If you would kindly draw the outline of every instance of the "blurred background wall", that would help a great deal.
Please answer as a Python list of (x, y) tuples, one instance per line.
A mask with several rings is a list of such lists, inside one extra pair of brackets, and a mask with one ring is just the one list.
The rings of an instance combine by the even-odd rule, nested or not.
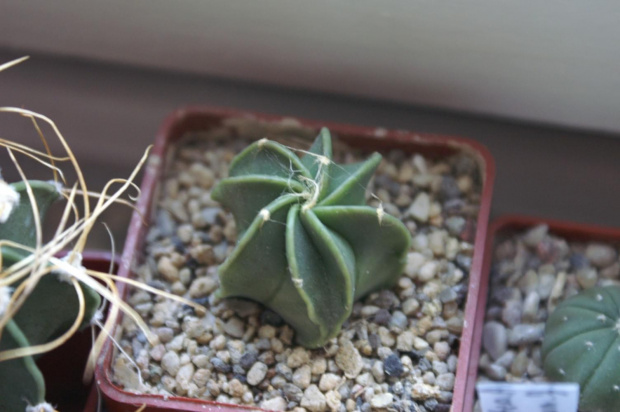
[(445, 2), (429, 0), (325, 0), (303, 1), (279, 0), (131, 0), (84, 1), (74, 0), (4, 0), (0, 8), (0, 47), (33, 51), (205, 75), (212, 75), (326, 92), (360, 96), (549, 123), (620, 132), (618, 105), (620, 95), (620, 3), (613, 0), (546, 0)]
[[(582, 1), (506, 2), (475, 0), (465, 3), (418, 0), (400, 1), (340, 0), (336, 1), (228, 0), (170, 2), (161, 0), (89, 2), (66, 0), (4, 0), (0, 5), (0, 63), (28, 54), (31, 59), (0, 74), (0, 105), (25, 107), (53, 118), (75, 151), (94, 190), (100, 189), (109, 178), (127, 176), (169, 112), (186, 104), (215, 105), (339, 122), (464, 136), (480, 141), (490, 149), (498, 165), (492, 214), (519, 213), (620, 227), (620, 75), (620, 3), (605, 0), (595, 3)], [(0, 114), (0, 137), (33, 143), (38, 139), (29, 120)], [(128, 212), (120, 208), (106, 217), (119, 243), (123, 240)], [(8, 164), (0, 157), (0, 165), (8, 174)], [(102, 245), (108, 237), (102, 228)]]

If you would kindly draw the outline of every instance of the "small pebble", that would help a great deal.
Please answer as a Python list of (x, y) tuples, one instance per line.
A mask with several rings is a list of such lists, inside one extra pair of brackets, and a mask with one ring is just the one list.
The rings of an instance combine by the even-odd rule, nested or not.
[(349, 340), (345, 340), (341, 345), (336, 355), (335, 360), (337, 365), (344, 373), (349, 378), (355, 378), (361, 371), (363, 367), (362, 358), (358, 351)]
[(256, 362), (250, 369), (247, 374), (247, 381), (249, 385), (255, 386), (259, 384), (265, 377), (268, 369), (267, 365), (261, 362)]
[(429, 195), (425, 192), (420, 192), (416, 197), (410, 207), (407, 211), (407, 215), (412, 217), (418, 221), (423, 223), (428, 221), (429, 216), (430, 212), (430, 199)]
[(498, 322), (487, 322), (483, 328), (482, 345), (484, 349), (494, 360), (499, 358), (507, 349), (508, 341), (508, 334), (504, 325)]
[(287, 403), (285, 399), (280, 396), (275, 397), (264, 401), (260, 403), (260, 407), (265, 410), (274, 411), (287, 411)]
[(226, 373), (230, 372), (231, 368), (231, 366), (220, 359), (216, 357), (214, 357), (210, 359), (210, 361), (211, 365), (219, 372)]
[(170, 375), (174, 377), (178, 372), (180, 368), (180, 360), (179, 356), (176, 352), (172, 351), (168, 351), (161, 359), (161, 363), (163, 370), (167, 372)]
[(287, 360), (287, 366), (291, 368), (297, 368), (305, 364), (309, 363), (310, 357), (308, 352), (305, 348), (301, 347), (296, 347), (293, 351), (289, 356)]
[(585, 255), (594, 266), (601, 268), (606, 267), (612, 264), (616, 260), (618, 256), (616, 250), (609, 245), (600, 243), (590, 243), (587, 247), (585, 251)]
[(319, 389), (316, 385), (310, 385), (304, 392), (303, 396), (301, 400), (301, 406), (306, 409), (313, 412), (324, 412), (326, 407), (326, 399), (323, 393)]
[(450, 391), (453, 389), (455, 380), (455, 375), (452, 373), (445, 373), (438, 375), (436, 379), (436, 385), (440, 388), (438, 389), (446, 391)]
[(341, 382), (342, 378), (335, 374), (331, 373), (327, 373), (322, 375), (320, 379), (318, 387), (321, 391), (326, 392), (336, 389)]
[(310, 385), (312, 376), (311, 375), (311, 369), (309, 365), (304, 365), (294, 371), (292, 378), (292, 382), (300, 388), (303, 389), (307, 388)]
[(404, 372), (403, 364), (398, 356), (394, 354), (387, 356), (383, 362), (383, 367), (385, 375), (392, 377), (400, 377)]
[(299, 403), (301, 400), (303, 396), (303, 391), (297, 386), (293, 384), (287, 383), (282, 388), (283, 395), (290, 401)]
[(376, 395), (371, 399), (370, 403), (373, 408), (382, 409), (392, 405), (393, 401), (394, 401), (393, 396), (391, 393), (384, 393), (382, 394)]

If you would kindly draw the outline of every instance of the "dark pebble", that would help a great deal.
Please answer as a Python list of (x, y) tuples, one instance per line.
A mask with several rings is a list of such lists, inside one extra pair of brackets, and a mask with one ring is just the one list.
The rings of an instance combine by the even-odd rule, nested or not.
[(362, 406), (364, 402), (361, 393), (355, 400), (357, 409), (361, 409)]
[(392, 317), (390, 313), (387, 309), (380, 309), (374, 316), (374, 323), (378, 324), (379, 325), (387, 326), (390, 322)]
[(265, 338), (260, 338), (255, 344), (256, 348), (261, 351), (265, 351), (271, 349), (271, 344), (269, 339)]
[(376, 334), (373, 333), (368, 336), (368, 340), (370, 345), (373, 350), (376, 350), (380, 345), (380, 337)]
[(468, 256), (460, 254), (457, 254), (455, 258), (455, 262), (458, 267), (466, 273), (464, 274), (469, 274), (472, 262), (472, 258)]
[(574, 253), (570, 255), (570, 262), (571, 266), (575, 271), (580, 269), (587, 268), (590, 266), (588, 258), (583, 254), (579, 253)]
[(450, 412), (451, 405), (450, 404), (446, 404), (440, 403), (435, 407), (434, 412)]
[(450, 333), (448, 336), (447, 341), (451, 348), (458, 348), (460, 340), (460, 336)]
[(283, 325), (284, 321), (280, 315), (273, 311), (268, 309), (265, 309), (261, 314), (260, 319), (262, 324), (265, 325), (270, 325), (275, 327), (279, 327)]
[(408, 319), (405, 314), (399, 311), (396, 311), (392, 316), (390, 322), (390, 326), (392, 326), (402, 329), (400, 330), (405, 330), (407, 327), (408, 323)]
[(457, 176), (468, 175), (477, 175), (477, 171), (478, 167), (476, 161), (471, 157), (463, 154), (459, 154), (454, 160), (453, 168)]
[(409, 412), (419, 412), (421, 407), (414, 401), (408, 401), (407, 404), (408, 409), (405, 409)]
[(201, 241), (203, 243), (211, 243), (212, 241), (211, 235), (209, 233), (205, 232), (197, 232), (198, 237)]
[(152, 280), (147, 282), (147, 285), (154, 288), (159, 290), (168, 291), (168, 287), (163, 281), (157, 280)]
[(402, 353), (403, 355), (408, 356), (411, 360), (413, 364), (417, 364), (424, 356), (424, 353), (420, 351), (412, 350), (414, 351), (404, 352)]
[(204, 296), (206, 297), (195, 298), (191, 300), (196, 303), (201, 305), (206, 306), (209, 304), (209, 298), (208, 296)]
[(439, 197), (444, 201), (451, 200), (460, 197), (461, 193), (456, 181), (452, 176), (444, 176), (442, 179), (439, 190)]
[(136, 334), (136, 338), (138, 341), (139, 342), (143, 344), (147, 343), (147, 339), (143, 332), (139, 332)]
[(438, 402), (436, 399), (432, 398), (428, 399), (424, 402), (424, 407), (429, 411), (435, 411), (437, 406), (438, 406)]
[(254, 352), (245, 352), (241, 357), (239, 361), (239, 365), (245, 370), (247, 371), (248, 370), (256, 363), (258, 359), (258, 355)]
[(452, 402), (453, 396), (453, 392), (449, 391), (440, 391), (439, 395), (437, 399), (442, 403), (448, 404), (448, 405)]
[(214, 368), (214, 369), (218, 371), (218, 372), (227, 373), (231, 371), (231, 366), (226, 363), (220, 359), (216, 357), (210, 358), (210, 362)]
[(132, 341), (132, 350), (134, 358), (137, 357), (144, 347), (144, 344), (139, 342), (135, 337)]
[(398, 356), (393, 354), (387, 357), (384, 361), (384, 371), (387, 376), (394, 377), (400, 377), (404, 372), (404, 368)]
[(465, 201), (459, 198), (457, 198), (446, 201), (443, 206), (444, 211), (449, 214), (459, 214), (464, 209), (466, 205)]
[(423, 373), (432, 369), (432, 365), (430, 361), (424, 357), (421, 357), (418, 363), (418, 367)]
[(380, 308), (385, 309), (390, 309), (399, 304), (401, 302), (398, 298), (395, 293), (390, 290), (383, 290), (379, 292), (377, 297), (371, 301), (372, 304)]
[[(233, 378), (239, 380), (241, 383), (245, 384), (247, 383), (247, 379), (245, 375), (243, 374), (235, 373), (233, 377)], [(234, 372), (234, 368), (233, 366), (233, 370)], [(237, 366), (239, 365), (234, 365)], [(244, 372), (245, 374), (245, 371)]]
[(528, 254), (528, 256), (525, 262), (524, 269), (526, 271), (531, 269), (533, 270), (537, 270), (542, 263), (542, 262), (539, 256), (535, 255)]
[(464, 303), (466, 299), (468, 290), (467, 282), (464, 282), (457, 285), (453, 286), (453, 290), (456, 292), (457, 296), (457, 301), (459, 304), (464, 306)]
[[(191, 299), (192, 301), (205, 307), (208, 307), (209, 302), (209, 298), (210, 297), (206, 296), (204, 297)], [(181, 309), (181, 313), (180, 315), (181, 317), (185, 315), (186, 314), (191, 314), (195, 313), (195, 311), (194, 307), (184, 304)]]
[(192, 274), (192, 276), (195, 276), (195, 270), (200, 267), (200, 265), (198, 261), (192, 257), (188, 257), (188, 258), (186, 261), (185, 266), (189, 268), (191, 270)]
[(161, 237), (171, 237), (176, 230), (176, 226), (172, 217), (169, 212), (163, 209), (159, 209), (156, 215), (156, 227), (158, 228)]
[(375, 177), (375, 185), (378, 187), (382, 187), (387, 189), (391, 196), (395, 197), (399, 195), (400, 189), (400, 183), (396, 182), (386, 175), (379, 175)]
[(173, 244), (176, 251), (181, 254), (185, 254), (186, 250), (186, 247), (184, 243), (177, 236), (173, 236), (171, 239), (172, 244)]
[(246, 374), (246, 370), (241, 366), (238, 364), (234, 364), (232, 368), (232, 372), (236, 375), (244, 375)]
[(282, 388), (282, 393), (287, 400), (295, 402), (300, 402), (303, 396), (303, 392), (300, 388), (293, 384), (290, 383), (286, 383)]

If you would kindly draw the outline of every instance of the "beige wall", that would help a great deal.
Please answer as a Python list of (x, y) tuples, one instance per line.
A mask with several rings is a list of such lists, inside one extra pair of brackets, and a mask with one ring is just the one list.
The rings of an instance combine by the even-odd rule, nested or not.
[(3, 0), (0, 6), (0, 48), (52, 53), (257, 81), (353, 95), (360, 95), (459, 110), (610, 131), (620, 131), (620, 23), (620, 3), (614, 0), (522, 0), (518, 1), (484, 0), (455, 1), (409, 0), (243, 0), (130, 0), (85, 1), (71, 0)]

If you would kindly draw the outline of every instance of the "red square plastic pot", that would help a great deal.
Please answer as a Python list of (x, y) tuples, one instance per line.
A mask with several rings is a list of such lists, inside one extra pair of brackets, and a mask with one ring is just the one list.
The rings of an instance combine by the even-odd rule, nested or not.
[[(480, 294), (480, 279), (494, 177), (494, 162), (488, 151), (477, 142), (457, 137), (421, 134), (400, 130), (391, 130), (286, 118), (279, 116), (251, 113), (227, 109), (194, 107), (188, 107), (176, 111), (166, 119), (158, 134), (147, 165), (141, 187), (141, 196), (129, 228), (119, 271), (119, 276), (132, 277), (132, 268), (136, 268), (136, 259), (143, 247), (144, 241), (154, 210), (155, 197), (168, 157), (168, 149), (181, 138), (191, 132), (204, 132), (223, 125), (230, 118), (300, 126), (318, 131), (322, 127), (328, 127), (333, 134), (350, 146), (370, 151), (396, 149), (408, 153), (419, 153), (430, 158), (439, 159), (457, 153), (466, 153), (476, 161), (481, 173), (482, 190), (475, 232), (472, 236), (475, 249), (469, 275), (468, 294), (465, 310), (464, 326), (460, 341), (452, 410), (458, 412), (463, 411), (467, 380), (471, 380), (469, 363), (474, 322)], [(214, 402), (171, 396), (165, 398), (159, 395), (135, 394), (120, 388), (112, 382), (111, 365), (114, 347), (109, 341), (104, 350), (96, 371), (97, 382), (111, 412), (131, 412), (146, 404), (146, 411), (211, 411), (256, 409), (242, 406), (218, 404)]]
[(495, 220), (490, 224), (485, 249), (477, 310), (473, 330), (471, 357), (468, 368), (468, 377), (465, 390), (463, 410), (469, 412), (473, 410), (475, 399), (475, 387), (478, 376), (478, 367), (481, 354), (482, 333), (485, 319), (491, 272), (495, 247), (498, 240), (510, 237), (542, 224), (547, 225), (550, 234), (559, 236), (568, 241), (584, 242), (589, 241), (611, 242), (616, 243), (620, 242), (620, 230), (616, 229), (557, 220), (517, 215), (507, 215)]

